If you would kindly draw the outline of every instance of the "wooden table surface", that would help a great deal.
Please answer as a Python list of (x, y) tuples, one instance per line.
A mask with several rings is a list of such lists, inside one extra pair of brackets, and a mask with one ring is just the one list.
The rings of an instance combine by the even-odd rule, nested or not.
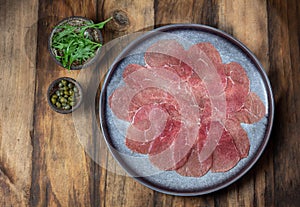
[[(0, 66), (0, 99), (0, 206), (130, 206), (134, 207), (145, 206), (165, 207), (176, 206), (300, 206), (299, 192), (300, 182), (300, 129), (299, 125), (300, 111), (300, 3), (296, 0), (215, 0), (211, 1), (205, 0), (107, 0), (62, 0), (0, 0)], [(71, 114), (66, 115), (58, 114), (49, 108), (45, 94), (50, 83), (58, 77), (67, 76), (76, 78), (81, 71), (67, 71), (54, 63), (47, 50), (47, 39), (52, 27), (62, 18), (75, 15), (89, 17), (97, 23), (111, 16), (115, 17), (114, 21), (109, 23), (103, 31), (105, 44), (121, 36), (141, 31), (148, 31), (163, 25), (175, 23), (196, 23), (208, 25), (223, 30), (244, 43), (260, 60), (271, 82), (275, 104), (275, 116), (273, 129), (267, 146), (261, 157), (251, 170), (236, 182), (225, 188), (211, 194), (194, 197), (183, 197), (167, 195), (154, 191), (140, 184), (130, 177), (113, 173), (106, 168), (117, 168), (110, 154), (103, 147), (101, 158), (96, 163), (85, 150), (78, 138), (78, 134)], [(96, 129), (98, 125), (94, 124), (92, 128)]]

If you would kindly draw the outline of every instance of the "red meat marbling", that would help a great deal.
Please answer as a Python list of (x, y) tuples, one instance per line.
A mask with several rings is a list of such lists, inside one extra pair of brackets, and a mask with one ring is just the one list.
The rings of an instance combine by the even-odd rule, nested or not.
[(250, 81), (246, 72), (238, 62), (223, 64), (218, 50), (211, 43), (200, 43), (192, 45), (186, 50), (177, 40), (161, 40), (150, 46), (145, 53), (145, 65), (129, 64), (125, 69), (122, 76), (125, 84), (114, 91), (109, 98), (109, 104), (116, 117), (130, 123), (125, 136), (125, 143), (128, 148), (137, 153), (148, 154), (151, 164), (162, 170), (175, 170), (179, 174), (183, 176), (199, 177), (204, 175), (208, 172), (224, 172), (230, 170), (242, 159), (248, 156), (250, 144), (246, 131), (242, 128), (241, 123), (251, 124), (257, 122), (265, 116), (266, 110), (264, 104), (256, 94), (250, 91)]

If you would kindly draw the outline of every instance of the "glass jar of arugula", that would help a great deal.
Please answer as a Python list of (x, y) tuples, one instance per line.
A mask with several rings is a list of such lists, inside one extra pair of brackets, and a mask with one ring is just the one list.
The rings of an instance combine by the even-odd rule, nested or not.
[(96, 24), (92, 21), (83, 17), (71, 17), (61, 21), (58, 25), (54, 27), (49, 39), (49, 49), (52, 56), (58, 64), (68, 69), (81, 69), (84, 65), (87, 66), (94, 61), (93, 59), (102, 46), (102, 35), (100, 31), (104, 26), (108, 22), (112, 19), (112, 17), (102, 22)]

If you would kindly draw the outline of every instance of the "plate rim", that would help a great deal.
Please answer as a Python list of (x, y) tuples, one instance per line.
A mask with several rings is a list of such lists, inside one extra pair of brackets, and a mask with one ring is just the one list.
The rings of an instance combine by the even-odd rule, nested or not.
[[(182, 24), (171, 24), (159, 27), (143, 34), (132, 41), (123, 49), (110, 66), (105, 78), (101, 91), (99, 101), (99, 113), (101, 130), (105, 141), (112, 156), (128, 175), (143, 185), (155, 191), (171, 195), (180, 196), (197, 196), (211, 193), (222, 189), (230, 185), (238, 180), (246, 174), (260, 158), (266, 147), (270, 138), (273, 125), (274, 115), (274, 101), (273, 94), (270, 82), (264, 68), (256, 56), (240, 41), (229, 34), (219, 29), (210, 26), (199, 24), (186, 23)], [(134, 172), (126, 163), (115, 149), (111, 149), (113, 145), (108, 134), (108, 128), (105, 122), (105, 107), (106, 88), (119, 62), (137, 45), (144, 40), (152, 37), (161, 32), (175, 31), (179, 29), (191, 29), (213, 34), (222, 38), (231, 43), (243, 52), (243, 54), (247, 56), (260, 74), (266, 89), (268, 104), (267, 123), (262, 142), (254, 154), (253, 158), (234, 176), (232, 176), (227, 180), (215, 186), (209, 187), (205, 190), (190, 190), (186, 191), (182, 190), (175, 190), (168, 188), (159, 187), (143, 177), (133, 176)]]

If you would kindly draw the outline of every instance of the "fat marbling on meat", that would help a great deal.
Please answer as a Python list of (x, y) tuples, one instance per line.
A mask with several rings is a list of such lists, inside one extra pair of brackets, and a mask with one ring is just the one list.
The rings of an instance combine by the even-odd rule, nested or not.
[(192, 45), (186, 50), (177, 40), (160, 40), (149, 47), (145, 53), (145, 65), (131, 64), (127, 65), (122, 76), (125, 84), (116, 89), (109, 97), (109, 105), (116, 117), (130, 123), (126, 132), (124, 141), (127, 147), (136, 153), (148, 154), (150, 162), (156, 167), (162, 170), (175, 170), (179, 175), (186, 176), (199, 177), (205, 175), (208, 171), (217, 172), (224, 172), (230, 170), (242, 159), (248, 156), (250, 144), (246, 131), (241, 127), (241, 123), (255, 123), (264, 117), (266, 112), (264, 104), (256, 94), (250, 91), (250, 81), (246, 72), (240, 64), (236, 62), (224, 64), (218, 51), (211, 43), (200, 43)]

